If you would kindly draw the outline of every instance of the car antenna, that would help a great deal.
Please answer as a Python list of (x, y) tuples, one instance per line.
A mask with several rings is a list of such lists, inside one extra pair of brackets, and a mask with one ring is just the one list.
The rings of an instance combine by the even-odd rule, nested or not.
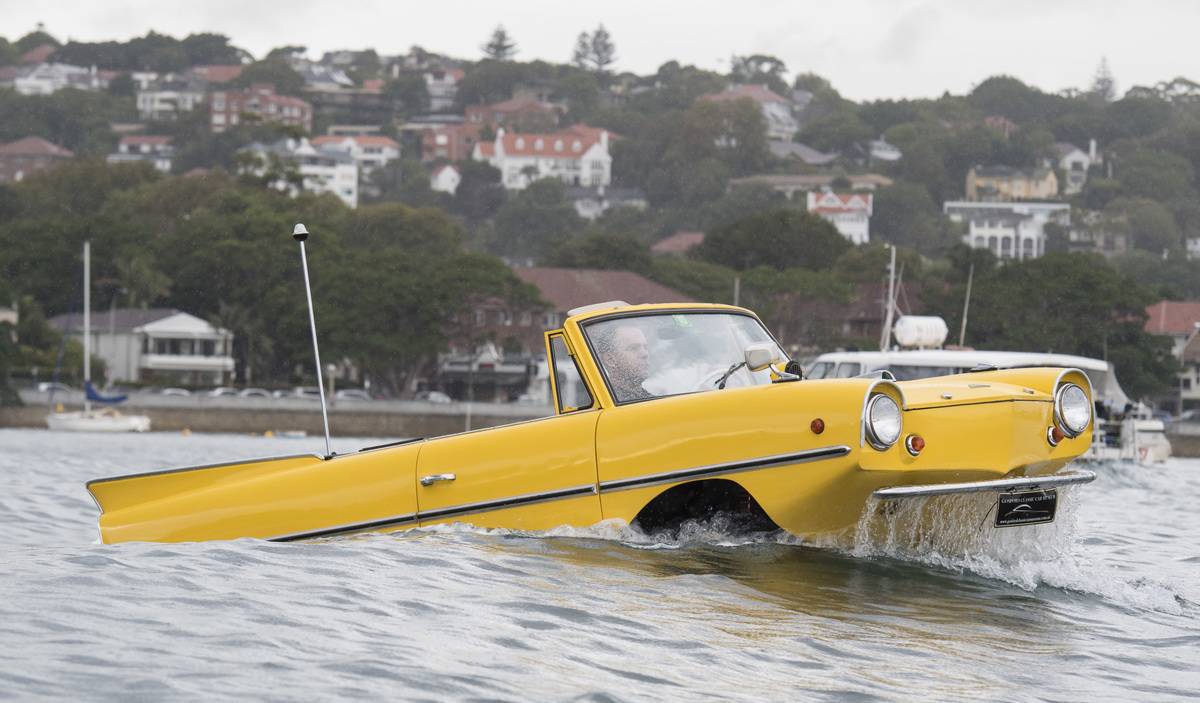
[(325, 459), (330, 459), (334, 456), (331, 450), (330, 434), (321, 363), (319, 353), (315, 320), (305, 249), (305, 241), (310, 235), (303, 223), (297, 223), (294, 228), (292, 236), (300, 245), (300, 249), (310, 324), (314, 351), (314, 355), (324, 428), (325, 444), (326, 450)]

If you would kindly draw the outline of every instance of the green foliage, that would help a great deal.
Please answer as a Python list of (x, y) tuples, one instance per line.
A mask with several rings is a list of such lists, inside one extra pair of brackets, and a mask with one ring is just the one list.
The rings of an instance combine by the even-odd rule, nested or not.
[(452, 200), (452, 210), (470, 220), (480, 220), (493, 216), (505, 202), (506, 192), (501, 183), (501, 172), (488, 163), (474, 160), (458, 164), (461, 180)]
[(813, 270), (827, 270), (850, 245), (830, 223), (815, 215), (788, 209), (759, 214), (709, 232), (703, 243), (694, 250), (698, 258), (742, 270), (765, 266), (780, 270), (797, 267)]
[(229, 44), (229, 39), (222, 35), (209, 33), (193, 34), (181, 40), (151, 31), (144, 37), (134, 38), (126, 42), (86, 42), (70, 41), (55, 52), (54, 60), (63, 63), (122, 71), (153, 71), (161, 73), (178, 72), (195, 65), (223, 64), (239, 64), (245, 52)]
[(881, 189), (875, 193), (871, 222), (872, 238), (878, 238), (896, 245), (912, 248), (927, 254), (940, 253), (957, 241), (958, 237), (952, 223), (942, 217), (939, 209), (926, 189), (914, 183), (903, 181)]
[(652, 266), (649, 248), (633, 236), (626, 234), (613, 234), (592, 230), (584, 234), (569, 239), (558, 244), (544, 263), (551, 266), (612, 270), (627, 270), (642, 274), (648, 273)]
[(1136, 248), (1161, 255), (1165, 252), (1176, 251), (1183, 247), (1178, 227), (1169, 210), (1158, 202), (1144, 198), (1118, 198), (1109, 203), (1104, 212), (1109, 220), (1111, 228), (1131, 235), (1133, 244)]
[(17, 51), (22, 54), (45, 44), (49, 44), (55, 47), (60, 47), (61, 43), (56, 38), (44, 31), (39, 22), (38, 29), (23, 36), (15, 43)]
[(78, 153), (99, 155), (109, 153), (117, 142), (108, 125), (113, 121), (127, 121), (136, 118), (135, 104), (131, 98), (67, 88), (50, 95), (25, 96), (9, 90), (0, 90), (0, 142), (6, 142), (28, 136), (38, 136)]
[(543, 179), (534, 182), (502, 205), (495, 216), (495, 239), (490, 248), (497, 255), (517, 259), (537, 259), (549, 253), (558, 244), (582, 229), (582, 221), (565, 197), (562, 183), (553, 179)]
[(510, 60), (517, 52), (516, 44), (507, 32), (502, 25), (498, 25), (493, 32), (488, 41), (481, 47), (485, 55), (489, 58), (498, 61), (503, 61)]
[(236, 88), (246, 88), (256, 84), (271, 84), (278, 94), (302, 97), (305, 84), (303, 77), (292, 68), (283, 57), (276, 55), (248, 65), (242, 71), (229, 85)]
[[(1048, 254), (1042, 258), (1009, 263), (991, 271), (976, 268), (966, 342), (974, 347), (990, 349), (1008, 349), (1075, 354), (1112, 360), (1124, 389), (1133, 397), (1141, 397), (1171, 387), (1176, 368), (1167, 338), (1147, 334), (1143, 329), (1146, 318), (1145, 307), (1156, 300), (1152, 291), (1116, 271), (1099, 255)], [(953, 330), (959, 326), (964, 289), (958, 284), (941, 300), (931, 300)]]
[(616, 61), (615, 46), (609, 33), (601, 23), (589, 36), (587, 32), (582, 32), (577, 38), (571, 62), (578, 68), (589, 68), (601, 74), (606, 73), (610, 65)]
[(730, 77), (734, 82), (742, 84), (759, 84), (766, 85), (768, 89), (782, 96), (786, 96), (789, 92), (787, 84), (784, 79), (787, 72), (786, 64), (781, 60), (773, 56), (760, 54), (745, 56), (732, 56), (731, 61), (731, 73)]
[(1123, 155), (1117, 165), (1116, 174), (1124, 193), (1163, 201), (1195, 197), (1193, 168), (1187, 159), (1179, 155), (1162, 151), (1146, 149), (1139, 149), (1127, 155)]
[(421, 114), (429, 109), (430, 98), (425, 80), (421, 74), (414, 72), (405, 72), (396, 78), (388, 81), (384, 86), (384, 93), (398, 105), (404, 114), (409, 115)]
[(0, 66), (14, 65), (18, 63), (21, 55), (14, 44), (10, 43), (6, 38), (0, 37)]

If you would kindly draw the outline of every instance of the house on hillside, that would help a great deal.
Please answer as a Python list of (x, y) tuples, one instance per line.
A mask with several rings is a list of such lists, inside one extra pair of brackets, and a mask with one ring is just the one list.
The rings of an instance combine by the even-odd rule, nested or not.
[(963, 242), (972, 248), (987, 249), (1000, 259), (1021, 259), (1036, 258), (1046, 254), (1046, 225), (1052, 223), (1065, 227), (1070, 227), (1070, 206), (1064, 203), (947, 201), (944, 205), (944, 214), (953, 222), (967, 223), (967, 231), (963, 236)]
[(729, 180), (729, 189), (747, 185), (765, 185), (784, 195), (790, 200), (795, 200), (797, 194), (833, 188), (835, 180), (844, 179), (852, 191), (871, 191), (892, 185), (892, 179), (879, 174), (853, 174), (841, 176), (831, 173), (819, 174), (758, 174)]
[[(359, 192), (359, 168), (353, 157), (335, 148), (317, 148), (305, 138), (298, 139), (284, 139), (269, 145), (255, 142), (238, 151), (248, 160), (242, 167), (242, 171), (262, 177), (271, 172), (278, 166), (289, 166), (294, 168), (301, 181), (303, 191), (313, 193), (332, 193), (352, 208), (357, 208)], [(281, 177), (271, 186), (295, 195), (299, 192), (296, 185)]]
[(32, 174), (52, 168), (74, 157), (73, 152), (39, 137), (28, 137), (0, 146), (0, 183), (21, 181)]
[(95, 92), (107, 89), (110, 81), (115, 76), (114, 72), (98, 70), (95, 66), (89, 68), (57, 63), (44, 63), (20, 70), (20, 74), (13, 82), (16, 92), (23, 95), (50, 95), (68, 87)]
[(1193, 407), (1200, 403), (1200, 301), (1173, 301), (1163, 300), (1146, 307), (1148, 318), (1143, 328), (1147, 333), (1171, 337), (1172, 345), (1172, 354), (1180, 362), (1181, 368), (1178, 374), (1179, 389), (1182, 402)]
[[(450, 110), (454, 107), (457, 95), (458, 85), (465, 77), (465, 73), (462, 69), (454, 68), (434, 68), (423, 73), (423, 77), (430, 100), (430, 111), (439, 112)], [(398, 78), (398, 73), (393, 76)]]
[(1072, 195), (1081, 193), (1086, 182), (1089, 170), (1095, 157), (1096, 141), (1090, 139), (1089, 152), (1085, 152), (1073, 144), (1066, 142), (1059, 142), (1054, 145), (1056, 160), (1054, 165), (1064, 173), (1065, 177), (1061, 185), (1063, 195)]
[(781, 159), (795, 159), (810, 166), (826, 166), (831, 164), (839, 158), (840, 154), (835, 152), (825, 153), (801, 143), (788, 141), (773, 140), (768, 143), (768, 147), (772, 155)]
[(458, 168), (451, 164), (444, 164), (435, 168), (432, 172), (430, 178), (430, 186), (433, 191), (447, 193), (453, 196), (462, 180)]
[(258, 122), (272, 122), (299, 127), (311, 132), (313, 113), (312, 106), (302, 99), (277, 94), (273, 86), (268, 84), (256, 84), (245, 90), (216, 91), (212, 93), (210, 101), (210, 127), (216, 134), (243, 123)]
[(362, 174), (366, 174), (401, 158), (401, 145), (389, 137), (379, 135), (361, 136), (333, 136), (327, 135), (313, 138), (310, 143), (319, 150), (342, 152), (354, 159)]
[(873, 195), (869, 193), (849, 193), (841, 194), (830, 191), (810, 192), (806, 196), (807, 211), (821, 217), (835, 226), (840, 234), (854, 245), (868, 244), (869, 240), (869, 224), (873, 209)]
[(966, 175), (966, 195), (968, 200), (977, 201), (1009, 201), (1051, 199), (1057, 197), (1059, 191), (1058, 180), (1053, 169), (1045, 168), (1025, 170), (1007, 166), (974, 166)]
[(517, 98), (491, 104), (468, 106), (465, 111), (465, 118), (468, 123), (483, 125), (489, 125), (494, 129), (502, 127), (511, 132), (548, 132), (558, 127), (564, 108), (553, 103), (530, 99)]
[(472, 156), (475, 161), (486, 161), (501, 171), (504, 188), (520, 191), (536, 180), (544, 178), (556, 178), (569, 185), (586, 186), (607, 186), (611, 184), (612, 157), (609, 152), (609, 133), (605, 130), (576, 125), (565, 130), (542, 134), (509, 133), (502, 129), (498, 130), (494, 140), (477, 142)]
[(427, 162), (439, 159), (451, 161), (460, 161), (472, 158), (476, 144), (479, 142), (482, 125), (467, 123), (456, 123), (422, 124), (409, 121), (401, 130), (407, 132), (416, 132), (420, 135), (421, 151), (421, 161)]
[(175, 152), (171, 137), (167, 136), (135, 135), (126, 135), (119, 140), (117, 152), (108, 155), (106, 159), (108, 163), (129, 163), (148, 162), (157, 170), (164, 173), (170, 173), (172, 166), (172, 162)]
[(793, 105), (788, 99), (773, 92), (764, 85), (735, 85), (721, 92), (703, 95), (696, 99), (701, 101), (722, 102), (747, 99), (757, 104), (761, 111), (766, 125), (767, 137), (772, 140), (791, 141), (799, 129), (799, 124), (793, 113)]
[[(234, 368), (232, 354), (233, 334), (191, 314), (173, 309), (116, 308), (106, 312), (95, 312), (92, 317), (92, 348), (97, 356), (103, 359), (111, 381), (158, 383), (166, 385), (223, 385), (231, 379)], [(82, 336), (82, 312), (53, 317), (47, 322), (59, 331), (76, 338)]]
[(139, 117), (144, 120), (163, 121), (175, 121), (182, 113), (189, 112), (205, 101), (207, 85), (199, 79), (172, 76), (149, 83), (147, 88), (137, 91), (136, 98)]
[(644, 210), (649, 206), (645, 193), (636, 188), (615, 188), (608, 186), (601, 185), (597, 186), (568, 186), (565, 191), (565, 196), (573, 205), (580, 218), (595, 221), (611, 208), (622, 207)]

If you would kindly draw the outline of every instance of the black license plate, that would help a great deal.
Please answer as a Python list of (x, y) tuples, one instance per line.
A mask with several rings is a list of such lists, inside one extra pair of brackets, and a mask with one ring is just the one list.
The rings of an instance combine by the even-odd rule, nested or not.
[(1057, 497), (1057, 489), (1000, 493), (995, 522), (995, 527), (1021, 526), (1053, 522), (1056, 513)]

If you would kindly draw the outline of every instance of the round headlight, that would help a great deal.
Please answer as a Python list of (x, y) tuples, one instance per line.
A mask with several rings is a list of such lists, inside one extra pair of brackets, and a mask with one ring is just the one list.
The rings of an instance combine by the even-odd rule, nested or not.
[(1073, 438), (1086, 430), (1092, 418), (1092, 406), (1085, 391), (1077, 385), (1068, 383), (1061, 386), (1056, 393), (1054, 410), (1056, 422), (1067, 436)]
[(870, 444), (875, 448), (882, 451), (892, 446), (900, 437), (902, 428), (901, 413), (897, 403), (889, 396), (882, 394), (876, 394), (868, 402), (865, 421), (866, 436)]

